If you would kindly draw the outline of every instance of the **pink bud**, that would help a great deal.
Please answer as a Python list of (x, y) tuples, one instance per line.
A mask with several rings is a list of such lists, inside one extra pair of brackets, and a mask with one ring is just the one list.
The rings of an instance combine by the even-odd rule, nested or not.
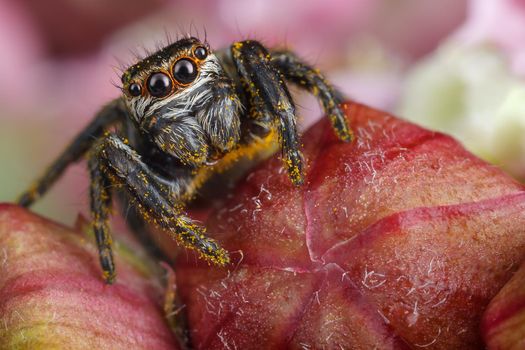
[(482, 323), (482, 333), (487, 345), (487, 349), (520, 349), (525, 347), (525, 266), (523, 263), (520, 268), (512, 278), (501, 290), (490, 303), (483, 316)]
[(117, 258), (118, 278), (116, 285), (106, 285), (102, 279), (95, 247), (84, 236), (72, 230), (46, 220), (13, 205), (3, 204), (0, 209), (0, 349), (47, 349), (51, 348), (70, 349), (179, 349), (164, 317), (162, 307), (163, 289), (154, 277), (149, 274), (144, 261)]
[(348, 103), (346, 113), (356, 135), (355, 142), (347, 144), (337, 140), (327, 120), (321, 121), (303, 135), (304, 155), (308, 165), (305, 184), (300, 189), (292, 186), (277, 156), (265, 162), (239, 185), (233, 197), (207, 221), (208, 231), (232, 253), (234, 264), (222, 270), (181, 254), (176, 270), (180, 294), (186, 304), (193, 345), (198, 349), (304, 348), (309, 349), (350, 348), (354, 349), (387, 348), (469, 349), (482, 347), (479, 325), (484, 308), (515, 271), (525, 252), (525, 193), (522, 186), (496, 168), (474, 157), (450, 137), (425, 130), (363, 105)]

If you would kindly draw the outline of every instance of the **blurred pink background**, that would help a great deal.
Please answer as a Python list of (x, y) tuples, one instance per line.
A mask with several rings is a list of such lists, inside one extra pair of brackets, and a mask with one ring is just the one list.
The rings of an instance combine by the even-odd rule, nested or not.
[[(119, 90), (110, 83), (120, 80), (113, 67), (122, 62), (133, 63), (132, 51), (141, 51), (141, 47), (154, 48), (156, 43), (165, 41), (166, 32), (174, 36), (178, 33), (197, 30), (202, 34), (205, 26), (209, 43), (216, 48), (247, 38), (255, 38), (270, 46), (287, 46), (324, 71), (329, 78), (349, 96), (377, 108), (395, 111), (401, 99), (407, 72), (422, 59), (434, 52), (440, 43), (453, 36), (466, 43), (491, 40), (508, 56), (516, 75), (525, 74), (525, 0), (328, 0), (324, 1), (292, 0), (147, 1), (57, 0), (52, 2), (32, 0), (12, 1), (0, 0), (0, 43), (2, 50), (0, 57), (0, 161), (0, 201), (11, 201), (34, 180), (104, 103), (118, 96)], [(57, 186), (35, 207), (37, 211), (67, 224), (72, 224), (78, 211), (85, 211), (88, 201), (86, 164), (82, 163), (71, 168)], [(313, 98), (300, 94), (297, 98), (300, 113), (307, 124), (321, 114)]]

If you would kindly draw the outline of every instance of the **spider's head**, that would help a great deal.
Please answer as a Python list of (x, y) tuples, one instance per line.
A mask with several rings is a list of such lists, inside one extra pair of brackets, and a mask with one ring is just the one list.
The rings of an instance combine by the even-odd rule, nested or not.
[(224, 152), (232, 148), (239, 138), (239, 116), (240, 102), (235, 94), (233, 84), (224, 71), (218, 59), (210, 50), (209, 46), (195, 38), (184, 38), (164, 48), (127, 69), (122, 76), (124, 98), (131, 116), (143, 132), (148, 133), (162, 150), (180, 159), (185, 163), (201, 164), (207, 161), (211, 153)]
[(175, 109), (177, 102), (187, 101), (189, 96), (194, 96), (206, 89), (206, 85), (218, 75), (222, 70), (216, 57), (211, 52), (209, 46), (195, 38), (191, 37), (179, 40), (147, 57), (127, 69), (121, 77), (123, 88), (124, 98), (134, 119), (140, 124), (144, 124), (145, 120), (152, 116), (161, 117), (170, 109)]

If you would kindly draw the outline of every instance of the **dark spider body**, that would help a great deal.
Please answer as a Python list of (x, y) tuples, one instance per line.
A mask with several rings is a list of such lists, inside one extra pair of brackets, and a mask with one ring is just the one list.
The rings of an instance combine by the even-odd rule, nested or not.
[(302, 184), (303, 170), (296, 124), (295, 106), (285, 83), (285, 79), (308, 90), (318, 97), (339, 138), (344, 141), (350, 141), (352, 137), (340, 106), (339, 96), (316, 69), (311, 68), (289, 51), (269, 51), (256, 41), (235, 42), (229, 49), (212, 53), (208, 45), (195, 38), (184, 38), (166, 47), (127, 69), (122, 76), (123, 95), (103, 108), (86, 128), (81, 132), (35, 184), (19, 198), (19, 204), (28, 206), (45, 193), (69, 165), (87, 153), (91, 179), (90, 192), (93, 227), (99, 252), (104, 279), (111, 284), (115, 276), (109, 225), (109, 215), (113, 193), (109, 190), (117, 186), (121, 188), (119, 199), (137, 209), (127, 217), (131, 227), (139, 231), (149, 222), (165, 230), (185, 247), (197, 250), (202, 258), (219, 265), (229, 263), (228, 253), (213, 240), (205, 236), (205, 230), (184, 214), (184, 206), (194, 197), (196, 192), (212, 175), (234, 165), (240, 157), (253, 157), (268, 150), (277, 138), (282, 149), (282, 157), (292, 182), (297, 185)]

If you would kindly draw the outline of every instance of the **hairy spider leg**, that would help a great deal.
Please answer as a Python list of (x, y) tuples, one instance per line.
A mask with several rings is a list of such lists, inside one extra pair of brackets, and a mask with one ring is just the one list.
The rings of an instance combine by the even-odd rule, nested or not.
[(340, 106), (342, 102), (342, 95), (332, 87), (321, 74), (318, 69), (313, 68), (303, 62), (293, 53), (289, 51), (271, 51), (271, 61), (287, 80), (305, 89), (317, 97), (320, 101), (325, 113), (329, 118), (338, 137), (343, 141), (348, 142), (352, 141), (353, 137), (352, 131), (349, 127), (343, 111)]
[[(137, 201), (137, 207), (145, 220), (150, 223), (165, 230), (182, 245), (189, 249), (195, 249), (207, 261), (223, 266), (229, 262), (228, 253), (213, 240), (204, 235), (205, 229), (197, 225), (189, 218), (182, 214), (183, 209), (181, 201), (177, 198), (178, 194), (172, 191), (169, 180), (163, 178), (152, 171), (141, 159), (140, 155), (116, 135), (108, 134), (95, 144), (89, 161), (97, 165), (111, 184), (116, 186), (123, 185)], [(93, 201), (101, 201), (105, 198), (93, 197)], [(105, 238), (110, 232), (100, 234)], [(101, 229), (107, 229), (105, 225), (100, 225)], [(93, 179), (92, 187), (97, 180)], [(95, 203), (92, 207), (98, 207)]]
[(303, 171), (302, 158), (296, 125), (295, 106), (283, 78), (280, 73), (271, 63), (268, 51), (258, 42), (249, 40), (233, 44), (230, 48), (232, 59), (239, 75), (241, 83), (248, 95), (250, 109), (248, 114), (260, 125), (277, 128), (283, 154), (283, 159), (292, 182), (297, 186), (303, 183)]
[(125, 118), (126, 114), (124, 105), (120, 99), (116, 99), (108, 104), (100, 110), (93, 120), (79, 133), (71, 143), (55, 161), (51, 165), (38, 180), (31, 185), (28, 190), (21, 194), (17, 200), (18, 204), (24, 207), (29, 207), (39, 198), (45, 194), (62, 174), (67, 167), (81, 158), (90, 148), (95, 141), (112, 125)]
[(119, 204), (121, 214), (125, 221), (131, 233), (135, 236), (147, 253), (161, 261), (169, 261), (170, 259), (168, 255), (157, 245), (153, 238), (153, 232), (147, 222), (142, 216), (141, 212), (135, 206), (134, 200), (127, 191), (118, 191), (116, 194), (116, 199)]
[[(183, 182), (179, 180), (181, 191), (179, 198), (179, 203), (183, 205), (193, 200), (201, 187), (205, 185), (210, 178), (219, 174), (222, 174), (238, 164), (242, 160), (247, 160), (247, 167), (255, 161), (258, 162), (268, 158), (278, 150), (278, 142), (276, 132), (272, 129), (268, 134), (263, 137), (251, 139), (250, 143), (242, 144), (232, 150), (212, 164), (196, 169), (194, 173), (189, 178), (184, 180)], [(129, 192), (119, 191), (117, 194), (117, 199), (120, 203), (122, 214), (130, 230), (149, 253), (160, 260), (169, 260), (169, 258), (163, 250), (158, 246), (153, 237), (154, 237), (151, 227), (138, 209), (132, 202), (134, 201)]]
[(95, 157), (91, 157), (88, 162), (88, 166), (91, 178), (90, 192), (92, 220), (92, 225), (99, 254), (99, 259), (103, 274), (103, 279), (109, 284), (113, 283), (115, 276), (115, 268), (112, 247), (112, 241), (109, 224), (109, 214), (111, 210), (111, 205), (112, 201), (110, 188), (111, 184), (108, 177), (104, 175), (103, 170), (98, 161)]

